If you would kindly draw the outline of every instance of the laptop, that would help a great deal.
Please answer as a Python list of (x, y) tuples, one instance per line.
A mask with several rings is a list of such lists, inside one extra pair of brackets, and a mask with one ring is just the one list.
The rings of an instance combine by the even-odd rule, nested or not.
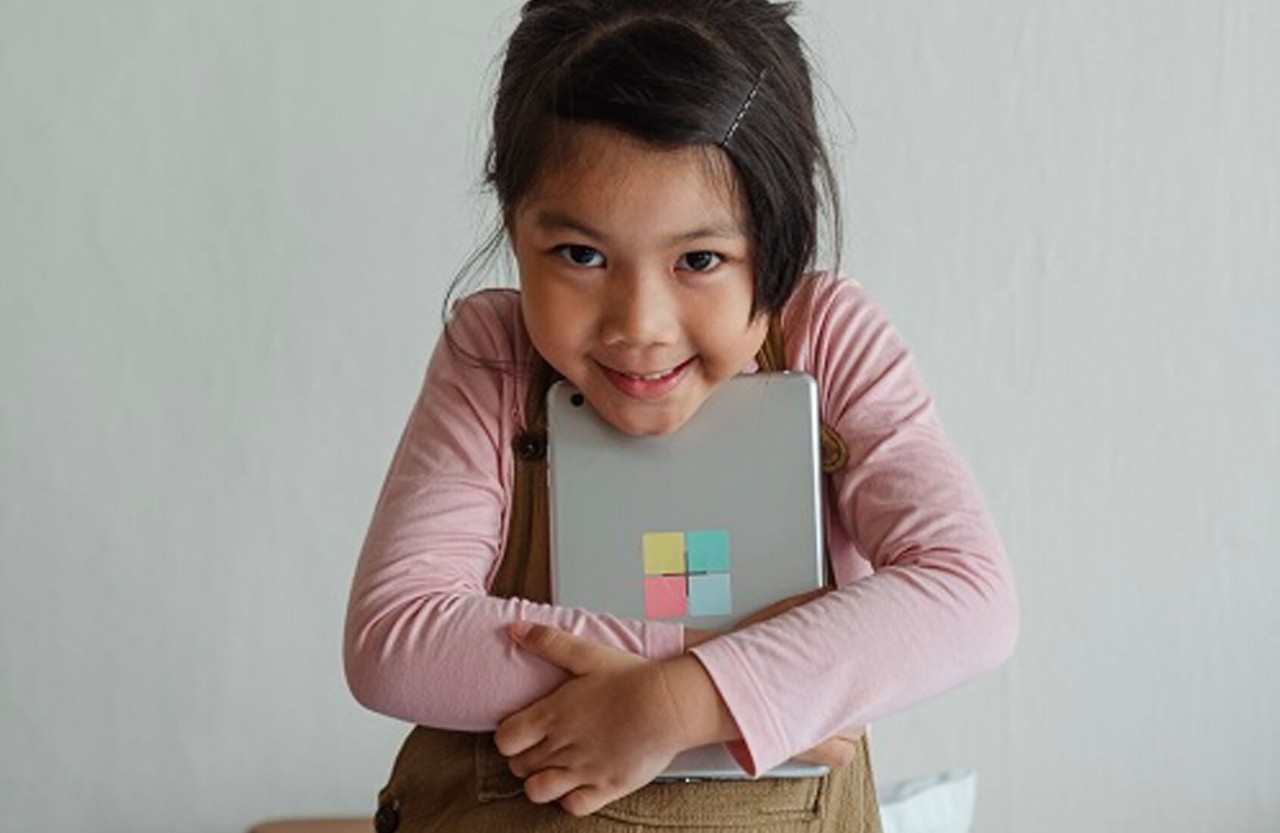
[[(826, 579), (822, 535), (817, 388), (813, 378), (803, 373), (756, 373), (727, 379), (676, 433), (638, 438), (622, 433), (601, 419), (575, 388), (564, 380), (552, 386), (547, 398), (552, 602), (627, 618), (674, 622), (698, 629), (722, 630), (780, 599), (824, 586)], [(721, 744), (684, 751), (660, 777), (663, 781), (748, 778)], [(763, 777), (814, 777), (827, 773), (826, 767), (788, 762)]]

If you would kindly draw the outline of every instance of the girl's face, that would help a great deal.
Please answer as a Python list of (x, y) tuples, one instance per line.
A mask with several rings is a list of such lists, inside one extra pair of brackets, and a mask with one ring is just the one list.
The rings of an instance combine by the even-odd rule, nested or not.
[(597, 126), (571, 127), (573, 153), (566, 163), (550, 168), (512, 214), (509, 227), (520, 276), (523, 316), (534, 346), (546, 360), (581, 391), (604, 419), (628, 435), (662, 434), (679, 429), (721, 382), (747, 369), (765, 337), (768, 316), (751, 314), (754, 287), (751, 244), (744, 229), (741, 202), (701, 149), (659, 150), (611, 129)]

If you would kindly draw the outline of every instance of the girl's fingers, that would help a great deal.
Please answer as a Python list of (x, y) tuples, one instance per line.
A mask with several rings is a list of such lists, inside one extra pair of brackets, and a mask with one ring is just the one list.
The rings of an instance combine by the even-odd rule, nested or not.
[(798, 762), (821, 765), (838, 768), (850, 764), (854, 759), (858, 750), (857, 743), (865, 731), (865, 727), (851, 727), (840, 734), (795, 757)]
[(538, 804), (544, 804), (561, 798), (581, 785), (581, 780), (569, 770), (556, 768), (541, 770), (526, 779), (524, 785), (525, 794), (531, 802)]
[(837, 738), (826, 741), (795, 757), (797, 762), (837, 768), (842, 767), (852, 762), (855, 750), (852, 744), (842, 739)]
[(494, 743), (500, 753), (508, 758), (522, 754), (544, 741), (545, 732), (538, 721), (530, 713), (533, 707), (514, 714), (502, 721), (498, 726), (494, 734)]
[(525, 751), (508, 758), (508, 765), (512, 773), (518, 777), (525, 778), (542, 770), (567, 767), (572, 763), (566, 756), (563, 749), (559, 747), (553, 747), (549, 738), (543, 740)]
[(511, 637), (521, 648), (564, 669), (577, 676), (583, 675), (608, 665), (615, 660), (614, 654), (620, 653), (588, 640), (558, 629), (526, 622), (515, 622), (510, 629)]
[(560, 799), (561, 807), (568, 813), (576, 817), (582, 817), (592, 814), (620, 795), (607, 795), (597, 787), (591, 786), (585, 786), (572, 791)]
[(753, 613), (734, 626), (734, 630), (739, 630), (775, 617), (784, 613), (798, 606), (805, 604), (831, 592), (831, 588), (823, 587), (783, 599)]

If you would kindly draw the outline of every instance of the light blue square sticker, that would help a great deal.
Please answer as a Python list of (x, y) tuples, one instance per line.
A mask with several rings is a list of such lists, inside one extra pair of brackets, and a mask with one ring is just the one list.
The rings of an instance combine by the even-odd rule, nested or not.
[(687, 556), (687, 568), (689, 573), (730, 573), (729, 537), (727, 530), (702, 530), (686, 532), (685, 541)]
[(688, 615), (693, 616), (723, 616), (732, 614), (732, 597), (730, 575), (726, 573), (716, 573), (705, 575), (689, 575), (688, 580)]

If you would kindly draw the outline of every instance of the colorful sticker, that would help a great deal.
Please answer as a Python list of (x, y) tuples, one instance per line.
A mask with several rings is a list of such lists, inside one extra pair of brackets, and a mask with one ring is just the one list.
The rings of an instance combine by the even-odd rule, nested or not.
[(653, 532), (642, 535), (642, 551), (645, 575), (645, 616), (651, 619), (683, 618), (687, 616), (726, 616), (732, 614), (731, 566), (728, 533), (724, 530), (700, 530), (687, 532)]

